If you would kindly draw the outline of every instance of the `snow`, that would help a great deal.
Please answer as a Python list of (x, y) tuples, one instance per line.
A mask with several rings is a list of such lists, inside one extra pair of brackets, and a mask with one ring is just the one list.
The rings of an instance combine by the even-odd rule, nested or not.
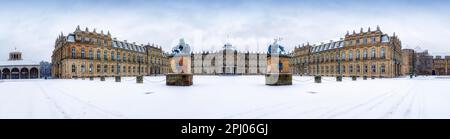
[(432, 76), (412, 78), (374, 79), (352, 81), (348, 78), (344, 78), (342, 82), (336, 82), (334, 77), (324, 77), (321, 84), (313, 83), (313, 77), (306, 77), (294, 76), (293, 86), (264, 86), (264, 76), (194, 76), (194, 85), (189, 87), (174, 87), (165, 85), (164, 76), (156, 77), (145, 77), (144, 84), (136, 84), (133, 77), (122, 78), (122, 82), (116, 83), (113, 78), (107, 78), (105, 82), (95, 79), (94, 81), (78, 79), (28, 80), (0, 80), (0, 118), (73, 118), (77, 119), (94, 118), (129, 118), (133, 119), (150, 118), (160, 119), (173, 118), (177, 119), (184, 118), (218, 119), (249, 118), (280, 119), (287, 118), (291, 119), (302, 118), (403, 118), (450, 118), (450, 92), (448, 88), (450, 77), (436, 77)]

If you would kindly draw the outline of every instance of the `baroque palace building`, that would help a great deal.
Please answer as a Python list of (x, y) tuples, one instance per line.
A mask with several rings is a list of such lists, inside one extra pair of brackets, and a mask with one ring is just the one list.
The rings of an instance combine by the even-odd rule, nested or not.
[(104, 34), (103, 31), (97, 33), (95, 28), (91, 33), (87, 27), (84, 31), (78, 26), (74, 32), (65, 36), (62, 34), (56, 39), (52, 57), (52, 76), (56, 78), (64, 78), (112, 76), (126, 76), (149, 75), (153, 75), (164, 74), (168, 72), (168, 62), (166, 54), (162, 51), (161, 47), (149, 44), (145, 45), (138, 45), (135, 43), (130, 43), (125, 40), (124, 41), (120, 41), (115, 38), (112, 38), (110, 33)]
[(327, 43), (322, 43), (318, 45), (310, 45), (308, 42), (306, 45), (296, 46), (292, 54), (291, 67), (293, 74), (308, 75), (337, 76), (357, 76), (380, 77), (396, 77), (401, 75), (402, 63), (402, 44), (397, 35), (390, 36), (382, 32), (378, 26), (377, 26), (376, 30), (371, 30), (370, 27), (366, 33), (362, 28), (358, 34), (354, 30), (351, 35), (348, 31), (344, 38), (337, 41), (331, 41)]
[(261, 75), (266, 73), (267, 67), (267, 54), (265, 53), (252, 52), (246, 51), (248, 52), (242, 52), (235, 49), (230, 43), (226, 43), (221, 50), (213, 52), (204, 52), (192, 53), (191, 56), (193, 63), (191, 66), (192, 73), (196, 75)]

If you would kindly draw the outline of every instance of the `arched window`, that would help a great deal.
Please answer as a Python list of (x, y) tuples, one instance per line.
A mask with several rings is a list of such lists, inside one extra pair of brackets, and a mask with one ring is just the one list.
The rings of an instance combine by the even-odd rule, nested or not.
[(85, 48), (82, 48), (81, 51), (81, 58), (84, 59), (85, 57)]
[(119, 52), (117, 52), (117, 60), (120, 61), (121, 59), (121, 53)]
[(114, 62), (115, 58), (115, 52), (113, 51), (111, 51), (111, 60), (113, 60)]
[(343, 52), (342, 53), (342, 60), (345, 61), (346, 59), (346, 55), (345, 51)]
[(375, 48), (372, 48), (371, 51), (371, 59), (375, 59), (375, 55), (376, 57), (375, 52)]
[(381, 48), (381, 58), (383, 58), (384, 60), (385, 56), (385, 48)]
[(107, 62), (108, 58), (107, 55), (108, 53), (106, 49), (104, 52), (104, 60), (106, 60)]
[(72, 64), (72, 73), (76, 73), (76, 68), (75, 64)]
[(367, 49), (364, 49), (363, 54), (363, 59), (366, 60), (368, 55), (367, 53)]
[(97, 50), (97, 60), (101, 60), (101, 54), (100, 50)]
[(75, 59), (76, 57), (76, 49), (74, 48), (72, 48), (71, 52), (72, 50), (72, 59)]
[(360, 51), (361, 50), (357, 49), (356, 54), (356, 60), (359, 60), (360, 58)]
[(349, 59), (350, 61), (353, 60), (353, 51), (351, 50), (349, 50)]
[(89, 49), (89, 59), (91, 59), (92, 61), (93, 57), (93, 53), (92, 49)]

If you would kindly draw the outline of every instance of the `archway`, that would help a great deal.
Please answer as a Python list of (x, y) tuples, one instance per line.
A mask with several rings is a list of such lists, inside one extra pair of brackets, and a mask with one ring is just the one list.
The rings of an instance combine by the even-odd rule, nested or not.
[(27, 68), (22, 68), (20, 72), (20, 78), (23, 79), (29, 79), (30, 77), (29, 76), (29, 72)]
[(30, 78), (33, 79), (39, 78), (38, 75), (39, 77), (39, 72), (37, 68), (31, 68), (30, 71)]
[(11, 78), (10, 75), (10, 70), (7, 68), (6, 68), (2, 70), (2, 76), (1, 74), (2, 78), (3, 79), (10, 79)]
[(19, 73), (20, 73), (18, 68), (13, 68), (11, 71), (11, 79), (19, 79), (20, 75)]

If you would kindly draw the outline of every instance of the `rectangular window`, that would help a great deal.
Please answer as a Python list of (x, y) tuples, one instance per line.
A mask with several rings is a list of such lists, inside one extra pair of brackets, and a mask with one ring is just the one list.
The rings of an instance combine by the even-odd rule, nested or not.
[(84, 59), (85, 57), (85, 50), (86, 49), (82, 48), (81, 53), (81, 58)]
[(76, 71), (76, 66), (74, 65), (72, 65), (72, 73), (75, 73)]
[(89, 51), (89, 57), (92, 61), (93, 59), (93, 53), (91, 48)]
[(104, 52), (104, 60), (108, 60), (107, 54), (108, 54), (106, 50)]
[(100, 50), (97, 50), (97, 60), (101, 60), (101, 54)]
[(75, 48), (72, 48), (72, 59), (75, 59), (76, 57), (76, 52)]
[(115, 56), (113, 55), (115, 55), (113, 51), (111, 53), (111, 60), (115, 61), (113, 60), (115, 60)]

